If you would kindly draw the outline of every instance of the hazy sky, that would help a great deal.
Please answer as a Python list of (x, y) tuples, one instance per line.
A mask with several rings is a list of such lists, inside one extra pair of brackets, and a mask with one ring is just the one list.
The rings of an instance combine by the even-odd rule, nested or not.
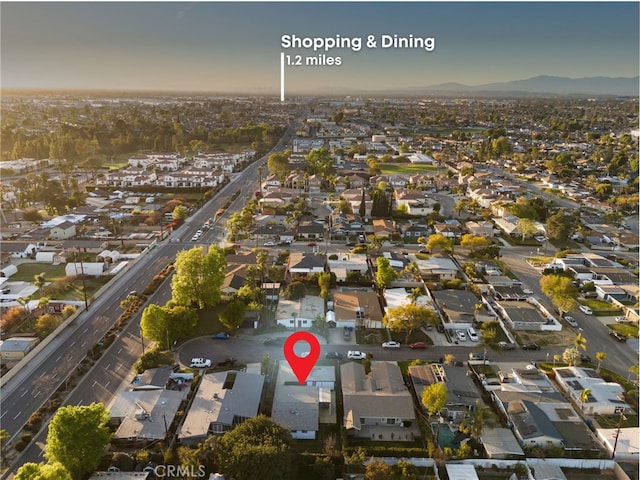
[[(280, 54), (315, 56), (321, 54), (342, 59), (340, 66), (295, 66), (285, 67), (286, 91), (344, 88), (368, 90), (424, 86), (453, 81), (471, 85), (522, 79), (540, 75), (554, 75), (574, 78), (592, 76), (629, 77), (639, 75), (639, 2), (508, 3), (375, 3), (197, 3), (1, 3), (1, 86), (14, 88), (125, 89), (275, 93), (280, 90)], [(319, 52), (307, 49), (284, 49), (280, 40), (286, 33), (306, 37), (363, 37), (363, 48), (357, 52), (346, 49)], [(435, 48), (431, 53), (420, 49), (382, 49), (379, 41), (382, 35), (435, 37)], [(367, 35), (375, 36), (377, 49), (366, 47)]]

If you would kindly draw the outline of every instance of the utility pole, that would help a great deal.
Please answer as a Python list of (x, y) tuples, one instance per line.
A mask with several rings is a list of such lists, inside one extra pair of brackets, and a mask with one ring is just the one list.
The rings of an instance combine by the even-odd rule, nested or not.
[(611, 460), (615, 460), (615, 454), (619, 437), (622, 422), (625, 417), (624, 416), (624, 407), (615, 407), (614, 412), (614, 414), (618, 414), (619, 416), (619, 420), (613, 448)]

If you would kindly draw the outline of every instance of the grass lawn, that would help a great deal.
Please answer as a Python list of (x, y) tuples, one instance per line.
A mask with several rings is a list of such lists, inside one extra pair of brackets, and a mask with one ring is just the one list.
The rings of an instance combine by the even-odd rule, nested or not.
[(423, 173), (428, 170), (433, 171), (442, 170), (438, 167), (426, 164), (389, 164), (381, 163), (380, 166), (381, 173), (384, 175), (407, 174), (416, 174)]
[(356, 336), (356, 343), (359, 345), (371, 345), (376, 344), (380, 345), (382, 343), (388, 341), (388, 335), (386, 329), (370, 329), (357, 328), (355, 332)]
[(34, 276), (43, 273), (45, 274), (45, 281), (50, 282), (65, 277), (65, 264), (55, 265), (40, 263), (23, 263), (17, 266), (18, 270), (11, 278), (12, 281), (18, 281), (33, 282)]
[(632, 324), (624, 324), (615, 323), (606, 325), (612, 330), (614, 330), (628, 337), (632, 337), (637, 338), (639, 337), (639, 326)]
[(214, 334), (222, 332), (226, 332), (229, 330), (219, 321), (218, 314), (224, 308), (225, 304), (220, 304), (215, 307), (198, 311), (199, 320), (196, 326), (191, 333), (191, 338)]
[(608, 310), (620, 310), (616, 307), (613, 307), (610, 303), (596, 299), (580, 299), (579, 301), (580, 303), (589, 307), (593, 310), (601, 310), (599, 311)]
[[(596, 420), (600, 427), (607, 429), (617, 428), (621, 418), (617, 415), (600, 415), (596, 416)], [(637, 415), (632, 413), (625, 413), (621, 425), (622, 428), (629, 428), (638, 426), (639, 419)]]

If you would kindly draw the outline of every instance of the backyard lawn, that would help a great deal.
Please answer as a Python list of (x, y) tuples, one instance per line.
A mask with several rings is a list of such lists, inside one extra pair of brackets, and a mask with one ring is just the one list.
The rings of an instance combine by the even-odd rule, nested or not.
[(43, 273), (45, 274), (45, 281), (50, 282), (65, 277), (65, 264), (55, 265), (40, 263), (23, 263), (17, 266), (18, 270), (10, 279), (12, 281), (18, 281), (33, 282), (34, 276)]
[(439, 170), (439, 167), (434, 166), (426, 164), (386, 164), (382, 163), (380, 166), (381, 173), (384, 175), (411, 174), (416, 174), (423, 173), (428, 170), (432, 171)]
[(639, 329), (638, 325), (630, 324), (624, 324), (614, 323), (606, 325), (612, 330), (614, 330), (628, 337), (632, 337), (637, 338), (639, 337)]

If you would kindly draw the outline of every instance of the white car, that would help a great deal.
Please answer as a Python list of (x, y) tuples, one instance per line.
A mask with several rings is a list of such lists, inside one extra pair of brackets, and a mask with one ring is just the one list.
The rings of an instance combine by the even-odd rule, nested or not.
[(267, 247), (273, 246), (277, 245), (274, 242), (270, 241), (266, 242), (263, 245)]
[(577, 322), (573, 317), (569, 316), (565, 316), (564, 318), (567, 323), (571, 326), (575, 328), (578, 328), (579, 326)]
[(399, 342), (395, 341), (388, 341), (390, 342), (386, 342), (382, 343), (382, 348), (389, 349), (393, 348), (394, 349), (398, 349), (402, 346), (401, 345)]
[(211, 367), (212, 364), (210, 359), (200, 358), (192, 358), (191, 361), (190, 367), (193, 368), (207, 368)]
[(592, 315), (593, 314), (593, 310), (589, 307), (585, 305), (580, 305), (579, 308), (582, 312), (588, 315)]
[(367, 357), (366, 353), (358, 351), (348, 351), (347, 356), (348, 360), (362, 360), (367, 358)]
[(473, 330), (469, 329), (467, 333), (469, 338), (472, 342), (479, 342), (479, 336), (475, 330)]
[(624, 316), (616, 316), (615, 318), (615, 322), (618, 323), (631, 323), (631, 320)]
[(456, 333), (457, 339), (460, 341), (465, 341), (467, 340), (467, 336), (466, 335), (463, 331), (457, 330)]
[(195, 241), (199, 240), (200, 236), (201, 235), (194, 235), (191, 239), (191, 241)]

